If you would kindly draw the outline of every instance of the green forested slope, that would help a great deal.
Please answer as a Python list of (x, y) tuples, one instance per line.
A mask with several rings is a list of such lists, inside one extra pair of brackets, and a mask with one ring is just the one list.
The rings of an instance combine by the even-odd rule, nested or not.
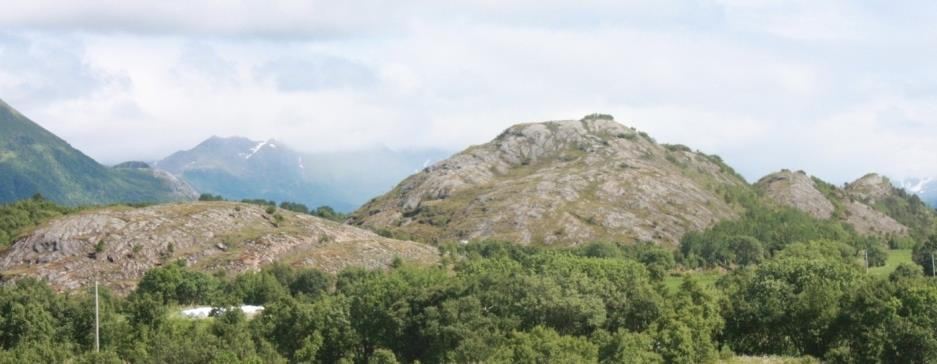
[(0, 100), (0, 202), (8, 202), (28, 197), (38, 193), (53, 201), (72, 205), (85, 204), (100, 204), (118, 202), (157, 202), (183, 199), (185, 197), (176, 194), (168, 182), (155, 176), (148, 169), (112, 169), (98, 163), (71, 146), (66, 142), (27, 118)]

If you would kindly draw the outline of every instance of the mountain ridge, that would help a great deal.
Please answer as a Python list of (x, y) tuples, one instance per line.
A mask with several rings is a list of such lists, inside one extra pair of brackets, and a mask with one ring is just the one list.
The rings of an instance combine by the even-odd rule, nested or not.
[(161, 202), (190, 200), (196, 197), (196, 193), (151, 170), (132, 168), (110, 168), (100, 164), (16, 110), (0, 99), (0, 202), (10, 202), (39, 193), (54, 201), (68, 205), (91, 204)]

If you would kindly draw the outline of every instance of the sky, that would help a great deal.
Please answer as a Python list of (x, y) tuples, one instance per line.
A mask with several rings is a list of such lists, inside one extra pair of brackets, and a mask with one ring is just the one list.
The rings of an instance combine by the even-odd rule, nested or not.
[(436, 148), (455, 151), (488, 141), (515, 123), (578, 118), (593, 112), (613, 114), (619, 122), (645, 130), (660, 142), (681, 143), (723, 158), (751, 181), (782, 168), (804, 171), (838, 184), (874, 171), (899, 179), (937, 175), (937, 3), (930, 1), (764, 1), (760, 0), (628, 1), (479, 0), (475, 1), (296, 1), (200, 0), (145, 2), (112, 0), (63, 1), (35, 0), (4, 3), (0, 18), (0, 98), (98, 161), (153, 160), (195, 145), (212, 135), (278, 139), (308, 152), (352, 150), (382, 146), (398, 149)]

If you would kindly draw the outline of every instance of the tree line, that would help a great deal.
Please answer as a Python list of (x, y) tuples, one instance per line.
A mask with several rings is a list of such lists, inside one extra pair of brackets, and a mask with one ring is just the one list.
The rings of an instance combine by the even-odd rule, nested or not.
[[(937, 358), (937, 281), (924, 275), (920, 265), (902, 265), (888, 277), (871, 277), (849, 256), (836, 253), (841, 247), (819, 241), (787, 245), (760, 263), (735, 269), (710, 288), (686, 274), (677, 290), (666, 288), (664, 280), (675, 261), (664, 249), (650, 245), (593, 244), (571, 249), (551, 249), (492, 242), (444, 246), (442, 264), (428, 268), (398, 262), (386, 270), (349, 269), (336, 275), (278, 264), (232, 277), (189, 270), (181, 262), (149, 270), (133, 293), (125, 297), (102, 293), (101, 353), (93, 353), (93, 302), (90, 293), (57, 294), (40, 281), (25, 278), (0, 289), (0, 362), (338, 363), (431, 363), (454, 362), (517, 363), (705, 363), (730, 358), (735, 354), (807, 356), (833, 363), (928, 363)], [(265, 306), (263, 313), (250, 320), (237, 310), (219, 310), (209, 321), (181, 318), (179, 307), (203, 303), (221, 308), (243, 303)]]

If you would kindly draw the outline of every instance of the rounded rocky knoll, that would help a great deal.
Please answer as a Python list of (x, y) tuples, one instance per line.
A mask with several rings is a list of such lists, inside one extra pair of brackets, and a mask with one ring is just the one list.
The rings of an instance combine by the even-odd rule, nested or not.
[(182, 259), (193, 269), (208, 271), (222, 271), (231, 274), (254, 270), (274, 262), (314, 268), (333, 273), (349, 267), (379, 268), (388, 266), (397, 258), (419, 264), (433, 264), (439, 260), (437, 249), (424, 244), (385, 238), (365, 230), (311, 216), (279, 209), (269, 214), (263, 206), (230, 202), (195, 202), (157, 205), (143, 208), (111, 207), (82, 212), (50, 221), (15, 241), (0, 257), (0, 269), (5, 279), (28, 276), (44, 279), (58, 290), (72, 290), (87, 286), (96, 274), (100, 280), (119, 292), (127, 292), (135, 287), (136, 282), (148, 269)]
[(686, 232), (705, 229), (719, 221), (737, 217), (742, 208), (728, 201), (723, 193), (734, 188), (747, 188), (746, 182), (718, 159), (678, 145), (661, 145), (645, 134), (616, 122), (608, 115), (591, 115), (581, 119), (515, 125), (488, 143), (471, 147), (404, 180), (392, 191), (367, 203), (350, 218), (349, 223), (427, 242), (494, 239), (526, 244), (571, 245), (594, 241), (650, 241), (673, 246)]

